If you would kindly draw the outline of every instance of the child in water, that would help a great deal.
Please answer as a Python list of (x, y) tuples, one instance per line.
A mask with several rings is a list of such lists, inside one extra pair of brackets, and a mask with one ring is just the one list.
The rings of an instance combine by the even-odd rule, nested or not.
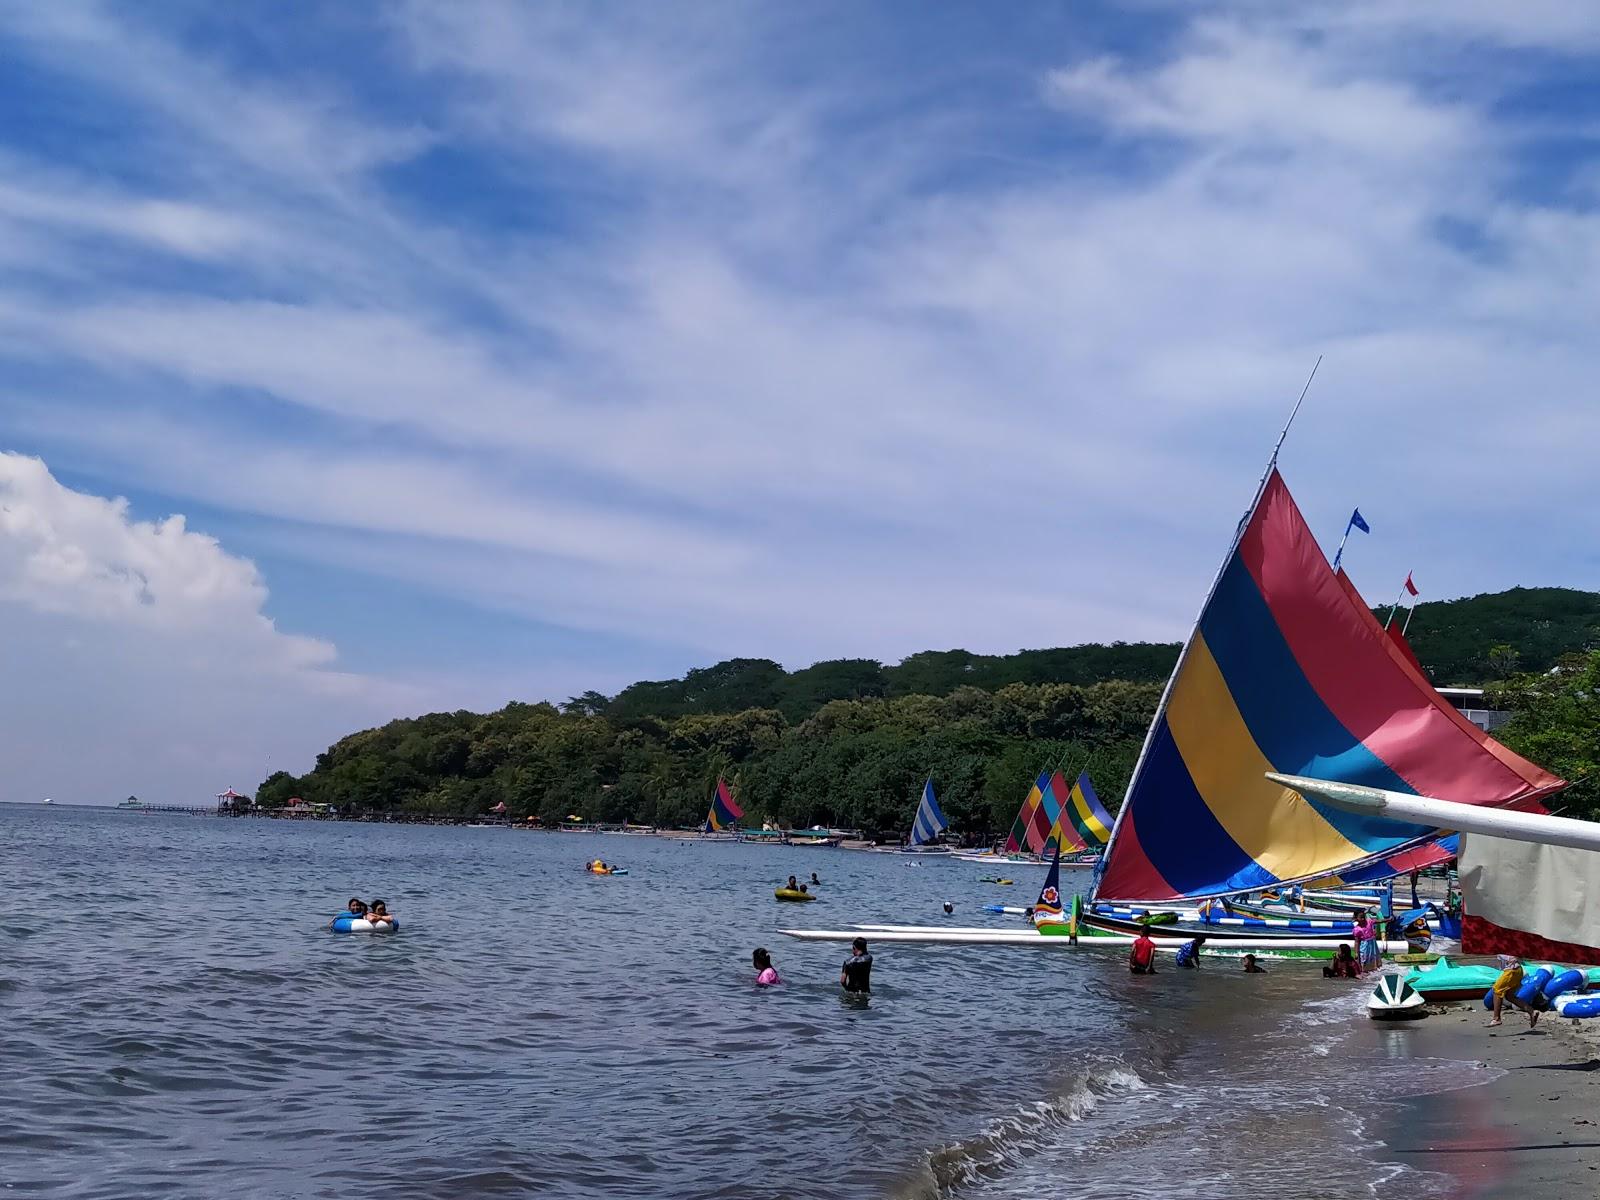
[(1248, 953), (1244, 956), (1243, 963), (1243, 969), (1244, 973), (1266, 973), (1264, 968), (1259, 965), (1256, 960), (1256, 956), (1252, 953)]
[(365, 902), (356, 897), (352, 897), (349, 902), (347, 908), (347, 913), (352, 916), (360, 918), (366, 918), (368, 911), (368, 907)]
[(769, 951), (763, 947), (757, 947), (752, 954), (752, 966), (757, 971), (756, 986), (765, 987), (776, 985), (782, 982), (772, 963)]
[(846, 992), (871, 994), (870, 979), (873, 960), (864, 938), (856, 937), (852, 944), (852, 956), (843, 963), (839, 982)]
[(1323, 967), (1323, 976), (1331, 978), (1358, 978), (1360, 973), (1358, 964), (1352, 955), (1349, 944), (1340, 944), (1331, 965)]
[(375, 898), (367, 910), (367, 919), (375, 926), (393, 926), (394, 918), (387, 912), (385, 900)]
[(1199, 956), (1206, 939), (1202, 936), (1194, 938), (1179, 949), (1176, 962), (1178, 967), (1182, 969), (1197, 969), (1200, 965)]

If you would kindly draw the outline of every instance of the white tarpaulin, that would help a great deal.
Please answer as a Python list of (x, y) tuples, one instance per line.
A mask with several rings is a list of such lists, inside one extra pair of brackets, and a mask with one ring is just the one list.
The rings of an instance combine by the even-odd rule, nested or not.
[(1461, 838), (1459, 867), (1464, 909), (1463, 950), (1468, 953), (1507, 953), (1572, 962), (1600, 962), (1600, 852), (1466, 833)]

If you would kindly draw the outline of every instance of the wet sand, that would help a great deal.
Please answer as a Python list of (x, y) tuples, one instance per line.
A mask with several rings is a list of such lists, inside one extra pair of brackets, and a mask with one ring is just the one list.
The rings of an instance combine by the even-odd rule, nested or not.
[(1524, 1015), (1508, 1013), (1500, 1028), (1485, 1028), (1489, 1015), (1478, 1006), (1437, 1006), (1430, 1016), (1404, 1031), (1406, 1051), (1412, 1057), (1478, 1062), (1484, 1078), (1482, 1084), (1407, 1100), (1397, 1121), (1382, 1134), (1389, 1160), (1453, 1177), (1457, 1200), (1519, 1200), (1543, 1195), (1600, 1196), (1600, 1032), (1595, 1021), (1580, 1023), (1545, 1014), (1531, 1031)]

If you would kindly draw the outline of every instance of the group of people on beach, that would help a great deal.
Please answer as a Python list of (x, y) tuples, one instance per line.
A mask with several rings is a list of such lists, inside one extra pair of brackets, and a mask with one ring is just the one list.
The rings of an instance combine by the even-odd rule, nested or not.
[[(851, 946), (852, 954), (842, 965), (838, 982), (845, 992), (861, 995), (871, 995), (871, 973), (873, 960), (864, 938), (856, 937)], [(752, 965), (757, 973), (755, 982), (758, 987), (769, 987), (783, 983), (773, 964), (769, 949), (759, 946), (752, 953)]]

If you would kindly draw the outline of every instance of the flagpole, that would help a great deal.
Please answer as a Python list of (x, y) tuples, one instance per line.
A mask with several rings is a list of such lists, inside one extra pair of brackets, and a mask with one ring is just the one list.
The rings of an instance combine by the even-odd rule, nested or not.
[(1409, 627), (1409, 623), (1414, 613), (1418, 602), (1414, 601), (1408, 609), (1408, 614), (1403, 625), (1402, 632), (1402, 637), (1407, 634)]
[(1397, 599), (1392, 606), (1384, 625), (1385, 631), (1389, 628), (1400, 603), (1404, 597), (1405, 591), (1404, 584), (1397, 595)]
[(1275, 443), (1248, 509), (1237, 525), (1234, 535), (1218, 566), (1172, 671), (1162, 692), (1129, 780), (1111, 831), (1094, 873), (1090, 897), (1091, 903), (1098, 892), (1101, 877), (1129, 809), (1128, 801), (1150, 750), (1157, 725), (1167, 709), (1176, 680), (1186, 662), (1202, 617), (1219, 587), (1222, 576), (1257, 508), (1276, 465), (1279, 454), (1324, 357), (1319, 355)]
[(1333, 568), (1336, 572), (1339, 568), (1342, 557), (1342, 552), (1348, 540), (1349, 534), (1354, 524), (1353, 519), (1348, 524), (1337, 549), (1333, 562)]

